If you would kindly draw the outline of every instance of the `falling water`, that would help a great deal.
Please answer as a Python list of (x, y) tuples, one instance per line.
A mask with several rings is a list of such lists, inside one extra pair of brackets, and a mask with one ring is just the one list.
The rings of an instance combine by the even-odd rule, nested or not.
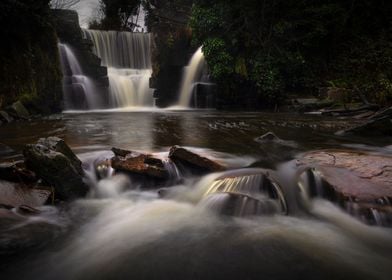
[(191, 102), (192, 94), (194, 87), (196, 82), (200, 80), (204, 66), (205, 66), (205, 59), (204, 57), (201, 46), (194, 54), (191, 59), (187, 67), (185, 67), (183, 79), (181, 85), (180, 93), (179, 97), (178, 106), (183, 107), (189, 107)]
[(110, 88), (110, 101), (112, 107), (121, 107), (142, 106), (149, 107), (153, 106), (153, 100), (152, 91), (149, 87), (149, 79), (152, 72), (151, 68), (150, 39), (150, 34), (146, 33), (137, 33), (110, 31), (84, 30), (84, 35), (93, 42), (95, 54), (101, 58), (103, 65), (108, 67), (108, 73)]
[(95, 95), (96, 91), (92, 80), (84, 74), (82, 68), (75, 55), (71, 48), (66, 44), (61, 43), (58, 45), (59, 49), (62, 69), (64, 74), (63, 83), (63, 87), (65, 106), (66, 109), (91, 109), (99, 107), (98, 100)]

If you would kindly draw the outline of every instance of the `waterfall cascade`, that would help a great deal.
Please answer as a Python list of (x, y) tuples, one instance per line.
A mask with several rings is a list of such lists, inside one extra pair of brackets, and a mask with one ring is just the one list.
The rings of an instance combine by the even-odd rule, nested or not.
[(66, 44), (61, 43), (58, 45), (59, 49), (62, 69), (64, 75), (63, 82), (63, 87), (65, 107), (67, 109), (90, 109), (99, 107), (99, 99), (96, 95), (96, 90), (93, 81), (87, 76), (83, 72), (82, 68), (75, 55), (72, 49)]
[(94, 53), (101, 58), (103, 65), (108, 67), (108, 73), (110, 88), (110, 102), (112, 107), (133, 107), (138, 106), (151, 107), (153, 103), (152, 89), (149, 88), (149, 79), (152, 73), (151, 66), (151, 62), (150, 47), (151, 43), (150, 34), (146, 33), (137, 33), (110, 31), (84, 30), (84, 36), (92, 41), (94, 46)]
[[(188, 66), (185, 67), (183, 77), (179, 94), (178, 107), (189, 107), (192, 102), (192, 96), (193, 100), (194, 107), (198, 107), (198, 88), (202, 86), (207, 88), (215, 84), (210, 83), (206, 74), (206, 64), (204, 56), (202, 52), (202, 47), (199, 47), (193, 55), (189, 62)], [(210, 107), (208, 103), (211, 103), (207, 101), (206, 103), (206, 107)]]

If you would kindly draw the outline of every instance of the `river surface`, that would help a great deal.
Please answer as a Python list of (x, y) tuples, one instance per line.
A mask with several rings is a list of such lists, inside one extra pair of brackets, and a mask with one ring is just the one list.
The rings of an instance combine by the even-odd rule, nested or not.
[[(220, 174), (211, 174), (203, 177), (190, 177), (173, 187), (173, 194), (165, 199), (160, 199), (155, 189), (145, 190), (128, 178), (120, 176), (93, 182), (88, 198), (61, 205), (40, 207), (41, 215), (3, 222), (0, 226), (0, 273), (2, 279), (386, 279), (392, 279), (392, 229), (365, 225), (329, 202), (322, 200), (314, 201), (311, 213), (295, 211), (286, 216), (278, 214), (242, 217), (234, 217), (218, 215), (200, 203), (208, 185)], [(0, 126), (0, 161), (18, 160), (23, 146), (42, 137), (55, 136), (63, 138), (86, 164), (96, 157), (109, 156), (111, 147), (163, 154), (173, 145), (182, 145), (211, 156), (231, 167), (259, 167), (269, 169), (284, 181), (291, 181), (292, 172), (290, 162), (297, 155), (305, 151), (324, 148), (338, 148), (367, 150), (374, 153), (392, 154), (391, 138), (374, 139), (337, 136), (333, 132), (348, 127), (347, 120), (315, 116), (278, 114), (204, 111), (164, 111), (116, 112), (66, 113), (28, 122), (19, 122)], [(256, 141), (258, 137), (271, 131), (281, 138), (280, 142)], [(289, 182), (284, 190), (289, 198), (293, 191)]]

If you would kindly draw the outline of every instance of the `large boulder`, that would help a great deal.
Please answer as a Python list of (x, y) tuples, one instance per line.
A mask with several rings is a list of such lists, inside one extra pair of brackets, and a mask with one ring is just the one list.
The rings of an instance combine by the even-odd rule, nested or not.
[(226, 168), (221, 164), (206, 157), (197, 154), (189, 150), (179, 146), (174, 146), (170, 148), (169, 154), (169, 158), (178, 165), (182, 165), (194, 170), (202, 172), (217, 172), (224, 171)]
[(55, 137), (51, 137), (44, 139), (40, 139), (37, 144), (27, 145), (23, 152), (27, 167), (34, 171), (42, 179), (54, 187), (56, 197), (63, 199), (68, 199), (82, 197), (88, 192), (88, 187), (83, 180), (84, 173), (80, 161), (62, 139)]
[(113, 148), (112, 150), (116, 156), (111, 159), (111, 165), (116, 171), (125, 172), (132, 174), (142, 175), (157, 179), (169, 179), (169, 174), (161, 160), (150, 155), (138, 153), (120, 149)]

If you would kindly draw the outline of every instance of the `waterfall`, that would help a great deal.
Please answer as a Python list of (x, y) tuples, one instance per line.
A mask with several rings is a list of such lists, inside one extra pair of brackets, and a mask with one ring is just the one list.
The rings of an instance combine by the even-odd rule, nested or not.
[(62, 69), (64, 77), (63, 80), (63, 87), (65, 107), (67, 109), (89, 109), (98, 108), (99, 104), (98, 100), (95, 95), (96, 91), (93, 81), (88, 77), (84, 74), (82, 68), (75, 55), (73, 51), (67, 44), (59, 43), (58, 47), (59, 49)]
[(108, 67), (110, 102), (112, 107), (133, 107), (138, 106), (153, 107), (153, 100), (152, 89), (149, 88), (149, 79), (152, 73), (151, 66), (151, 56), (150, 52), (151, 46), (151, 41), (150, 34), (146, 33), (138, 33), (111, 31), (84, 30), (84, 36), (93, 42), (94, 49), (94, 53), (101, 58), (103, 66)]
[(194, 54), (191, 59), (189, 63), (185, 68), (180, 90), (179, 100), (178, 102), (178, 106), (183, 107), (189, 107), (191, 102), (192, 95), (195, 83), (200, 80), (204, 66), (205, 66), (205, 61), (204, 57), (201, 46)]

